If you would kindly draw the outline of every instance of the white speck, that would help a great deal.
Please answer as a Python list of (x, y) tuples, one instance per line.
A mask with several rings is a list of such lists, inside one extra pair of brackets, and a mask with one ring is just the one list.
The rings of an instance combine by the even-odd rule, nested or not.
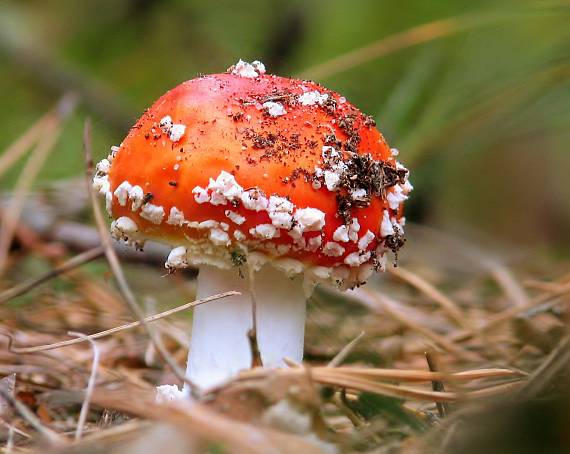
[(282, 197), (276, 196), (271, 196), (269, 200), (268, 213), (273, 225), (280, 228), (289, 229), (292, 227), (292, 223), (293, 219), (292, 214), (294, 206), (288, 199)]
[(96, 166), (96, 173), (104, 174), (108, 174), (111, 165), (108, 159), (102, 159)]
[(241, 231), (239, 230), (235, 230), (233, 234), (235, 239), (238, 241), (243, 241), (246, 239), (246, 235)]
[(367, 249), (370, 244), (375, 238), (375, 236), (373, 232), (369, 230), (367, 230), (367, 231), (358, 241), (358, 246), (359, 250), (363, 251)]
[(333, 159), (339, 158), (342, 156), (341, 155), (334, 147), (330, 146), (323, 146), (321, 152), (321, 157), (326, 161)]
[(172, 127), (173, 123), (171, 116), (167, 115), (160, 119), (159, 125), (160, 129), (165, 133), (168, 134), (169, 132)]
[(369, 198), (366, 190), (362, 188), (358, 188), (350, 191), (350, 194), (353, 201), (360, 201), (365, 202), (369, 200)]
[(209, 237), (213, 244), (220, 246), (227, 246), (230, 242), (230, 240), (228, 234), (224, 231), (220, 229), (215, 228), (210, 231), (210, 233)]
[(408, 179), (407, 178), (405, 182), (402, 186), (403, 192), (407, 195), (413, 190), (413, 186), (412, 185)]
[(207, 190), (199, 186), (196, 186), (192, 191), (195, 200), (198, 204), (202, 204), (210, 201), (210, 197)]
[(127, 217), (123, 216), (111, 222), (110, 232), (112, 237), (118, 240), (124, 240), (129, 246), (135, 242), (128, 236), (138, 231), (138, 227), (136, 223), (131, 219)]
[(346, 103), (346, 98), (344, 97), (340, 97), (339, 100), (339, 104), (343, 104)]
[(338, 188), (340, 180), (340, 175), (335, 172), (327, 170), (325, 170), (324, 175), (325, 184), (328, 190), (331, 191), (336, 191)]
[(187, 250), (185, 246), (180, 246), (171, 250), (166, 261), (165, 266), (167, 268), (184, 268), (188, 266), (187, 257)]
[(174, 124), (170, 115), (166, 115), (159, 121), (159, 126), (163, 133), (167, 134), (172, 142), (177, 142), (184, 136), (185, 132), (186, 126), (182, 124)]
[(251, 64), (254, 68), (259, 74), (264, 74), (266, 73), (266, 69), (264, 64), (260, 61), (258, 60), (254, 60)]
[(280, 236), (278, 229), (274, 225), (270, 224), (261, 224), (249, 230), (249, 233), (253, 236), (260, 239), (269, 239), (276, 238)]
[(262, 104), (263, 108), (265, 108), (267, 112), (270, 116), (275, 117), (281, 116), (286, 114), (287, 112), (281, 103), (269, 101)]
[(346, 225), (342, 225), (337, 228), (333, 234), (333, 238), (335, 241), (344, 242), (348, 242), (349, 240), (348, 232), (348, 228)]
[(315, 251), (321, 246), (322, 242), (322, 238), (319, 234), (319, 236), (312, 237), (308, 239), (307, 243), (307, 247), (309, 251), (313, 252)]
[(240, 59), (231, 69), (231, 73), (238, 76), (248, 78), (256, 78), (261, 74), (265, 74), (265, 66), (261, 62), (256, 60), (251, 64)]
[(155, 402), (159, 404), (184, 399), (187, 394), (176, 385), (162, 385), (156, 387)]
[(325, 213), (320, 210), (313, 208), (305, 208), (295, 210), (294, 218), (296, 222), (296, 227), (298, 227), (301, 232), (318, 231), (324, 227), (325, 223)]
[(405, 193), (401, 185), (395, 184), (389, 191), (386, 196), (389, 206), (393, 210), (397, 210), (402, 202), (403, 202), (409, 198)]
[(246, 209), (253, 210), (257, 212), (261, 211), (266, 210), (269, 204), (268, 200), (258, 189), (253, 189), (248, 191), (243, 192), (241, 196), (241, 201)]
[(305, 250), (307, 249), (307, 245), (306, 240), (304, 236), (294, 229), (289, 231), (288, 230), (287, 234), (294, 239), (294, 243), (296, 250)]
[(182, 226), (184, 224), (185, 220), (183, 212), (176, 207), (172, 207), (170, 210), (168, 219), (167, 222), (166, 220), (167, 224)]
[(358, 233), (360, 230), (360, 226), (359, 222), (357, 218), (353, 218), (348, 226), (348, 231), (349, 229), (348, 235), (350, 240), (354, 242), (358, 241)]
[(383, 217), (380, 228), (380, 233), (382, 237), (386, 237), (392, 235), (394, 235), (395, 232), (392, 223), (391, 223), (389, 214), (387, 210), (384, 210), (383, 215)]
[(236, 224), (240, 225), (244, 223), (246, 219), (243, 215), (242, 217), (239, 213), (229, 210), (225, 210), (225, 214), (230, 220)]
[(209, 184), (207, 189), (211, 189), (211, 196), (210, 203), (213, 205), (223, 205), (230, 201), (238, 200), (241, 196), (243, 192), (243, 188), (238, 183), (233, 175), (225, 171), (221, 171), (216, 180), (210, 178)]
[(358, 252), (353, 252), (345, 257), (344, 262), (346, 264), (352, 267), (355, 267), (360, 265), (364, 263), (370, 259), (371, 253), (369, 252), (362, 254)]
[(314, 90), (316, 91), (312, 91), (304, 93), (298, 97), (298, 100), (302, 105), (307, 106), (315, 105), (316, 104), (321, 105), (328, 100), (329, 94), (322, 94), (318, 91)]
[(163, 206), (158, 206), (153, 204), (147, 203), (142, 208), (140, 215), (142, 218), (146, 219), (155, 224), (160, 224), (162, 221), (165, 214)]
[(138, 231), (138, 227), (136, 223), (131, 219), (129, 217), (123, 216), (117, 219), (114, 223), (116, 228), (120, 231), (124, 233), (134, 233)]
[(399, 155), (399, 150), (396, 148), (391, 148), (391, 155), (394, 156), (394, 157)]
[(339, 257), (343, 255), (345, 251), (345, 248), (339, 244), (335, 242), (328, 242), (324, 245), (323, 250), (323, 254), (334, 257)]
[(217, 221), (213, 220), (207, 220), (199, 223), (197, 227), (199, 229), (211, 229), (218, 228), (220, 224)]
[(170, 130), (169, 135), (170, 140), (174, 142), (178, 142), (184, 135), (185, 134), (186, 126), (182, 124), (173, 124)]
[(104, 195), (110, 192), (110, 185), (109, 180), (107, 175), (103, 175), (105, 176), (95, 176), (93, 179), (93, 186), (94, 190), (98, 192), (99, 194)]
[(175, 171), (178, 171), (180, 168), (180, 164), (176, 163), (173, 167), (174, 172)]
[(131, 184), (127, 181), (123, 181), (116, 189), (114, 192), (114, 196), (117, 197), (118, 201), (121, 206), (125, 206), (127, 202), (129, 194), (132, 188)]
[(142, 205), (142, 204), (144, 197), (144, 192), (141, 186), (135, 185), (130, 189), (129, 193), (129, 197), (132, 202), (131, 207), (132, 211), (137, 211)]

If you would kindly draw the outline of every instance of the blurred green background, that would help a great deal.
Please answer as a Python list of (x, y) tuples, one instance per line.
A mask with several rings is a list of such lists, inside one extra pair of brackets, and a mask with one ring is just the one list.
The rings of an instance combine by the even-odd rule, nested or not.
[[(502, 1), (302, 0), (280, 1), (249, 0), (231, 1), (164, 0), (4, 0), (0, 2), (0, 151), (7, 146), (69, 90), (78, 91), (83, 100), (36, 184), (82, 175), (81, 130), (86, 115), (94, 120), (94, 141), (97, 157), (106, 155), (110, 145), (118, 144), (143, 110), (168, 89), (201, 73), (222, 72), (239, 59), (262, 59), (271, 73), (311, 78), (341, 93), (367, 113), (374, 115), (391, 145), (401, 149), (400, 160), (411, 169), (415, 191), (407, 209), (407, 219), (456, 233), (481, 232), (483, 236), (528, 252), (568, 256), (570, 241), (570, 153), (568, 149), (570, 109), (569, 79), (570, 3), (562, 1)], [(21, 164), (1, 179), (0, 188), (6, 189), (15, 183)]]

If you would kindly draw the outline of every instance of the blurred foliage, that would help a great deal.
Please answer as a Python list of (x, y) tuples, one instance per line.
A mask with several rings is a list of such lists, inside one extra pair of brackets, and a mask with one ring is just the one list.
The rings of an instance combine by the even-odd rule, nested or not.
[[(262, 59), (271, 71), (283, 75), (319, 74), (317, 65), (418, 26), (435, 21), (434, 33), (421, 44), (405, 46), (405, 38), (395, 38), (402, 46), (377, 58), (372, 51), (361, 64), (348, 68), (332, 66), (318, 81), (340, 92), (365, 111), (375, 115), (390, 143), (402, 150), (401, 158), (411, 169), (416, 189), (407, 209), (408, 219), (456, 230), (471, 226), (499, 239), (507, 239), (520, 246), (560, 253), (559, 245), (567, 244), (570, 228), (569, 139), (569, 3), (562, 1), (485, 0), (480, 2), (368, 0), (256, 0), (201, 2), (194, 0), (6, 0), (0, 4), (0, 81), (3, 108), (0, 112), (0, 150), (4, 149), (68, 89), (79, 90), (84, 96), (83, 108), (67, 126), (58, 148), (38, 183), (82, 174), (81, 129), (84, 116), (94, 116), (94, 143), (98, 157), (106, 154), (109, 146), (120, 142), (127, 129), (150, 103), (171, 87), (200, 73), (220, 72), (239, 59)], [(2, 188), (11, 187), (21, 167), (17, 167), (0, 183)], [(446, 30), (442, 19), (450, 19), (455, 29), (438, 38), (437, 31)]]

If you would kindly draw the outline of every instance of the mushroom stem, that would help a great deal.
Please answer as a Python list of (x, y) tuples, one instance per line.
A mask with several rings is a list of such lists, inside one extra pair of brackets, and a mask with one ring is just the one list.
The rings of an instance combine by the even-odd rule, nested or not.
[(200, 299), (212, 294), (232, 290), (239, 291), (241, 295), (231, 296), (219, 302), (197, 306), (194, 310), (193, 320), (186, 375), (195, 384), (205, 390), (221, 384), (236, 375), (240, 370), (249, 369), (252, 364), (252, 354), (247, 334), (252, 326), (252, 300), (247, 279), (241, 278), (235, 270), (227, 270), (209, 266), (201, 266), (197, 279), (197, 298)]
[(257, 341), (263, 367), (286, 367), (283, 357), (299, 362), (303, 359), (304, 330), (306, 313), (306, 297), (303, 285), (303, 279), (301, 275), (291, 278), (282, 272), (266, 264), (254, 277), (253, 292), (256, 304)]

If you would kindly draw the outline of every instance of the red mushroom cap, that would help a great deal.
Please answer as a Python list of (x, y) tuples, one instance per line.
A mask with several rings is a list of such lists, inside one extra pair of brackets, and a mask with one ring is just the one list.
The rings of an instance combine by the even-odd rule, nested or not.
[(351, 284), (362, 282), (372, 267), (381, 267), (385, 249), (397, 250), (402, 245), (401, 206), (411, 188), (407, 180), (407, 170), (394, 160), (395, 151), (389, 148), (371, 117), (363, 114), (343, 97), (313, 82), (266, 75), (262, 63), (247, 64), (241, 61), (224, 74), (208, 75), (185, 82), (166, 93), (145, 112), (118, 148), (114, 148), (110, 157), (99, 164), (94, 184), (106, 197), (114, 221), (113, 234), (132, 242), (154, 239), (176, 246), (167, 263), (170, 268), (206, 263), (225, 267), (251, 261), (267, 260), (292, 272), (310, 268), (316, 279), (345, 280)]

